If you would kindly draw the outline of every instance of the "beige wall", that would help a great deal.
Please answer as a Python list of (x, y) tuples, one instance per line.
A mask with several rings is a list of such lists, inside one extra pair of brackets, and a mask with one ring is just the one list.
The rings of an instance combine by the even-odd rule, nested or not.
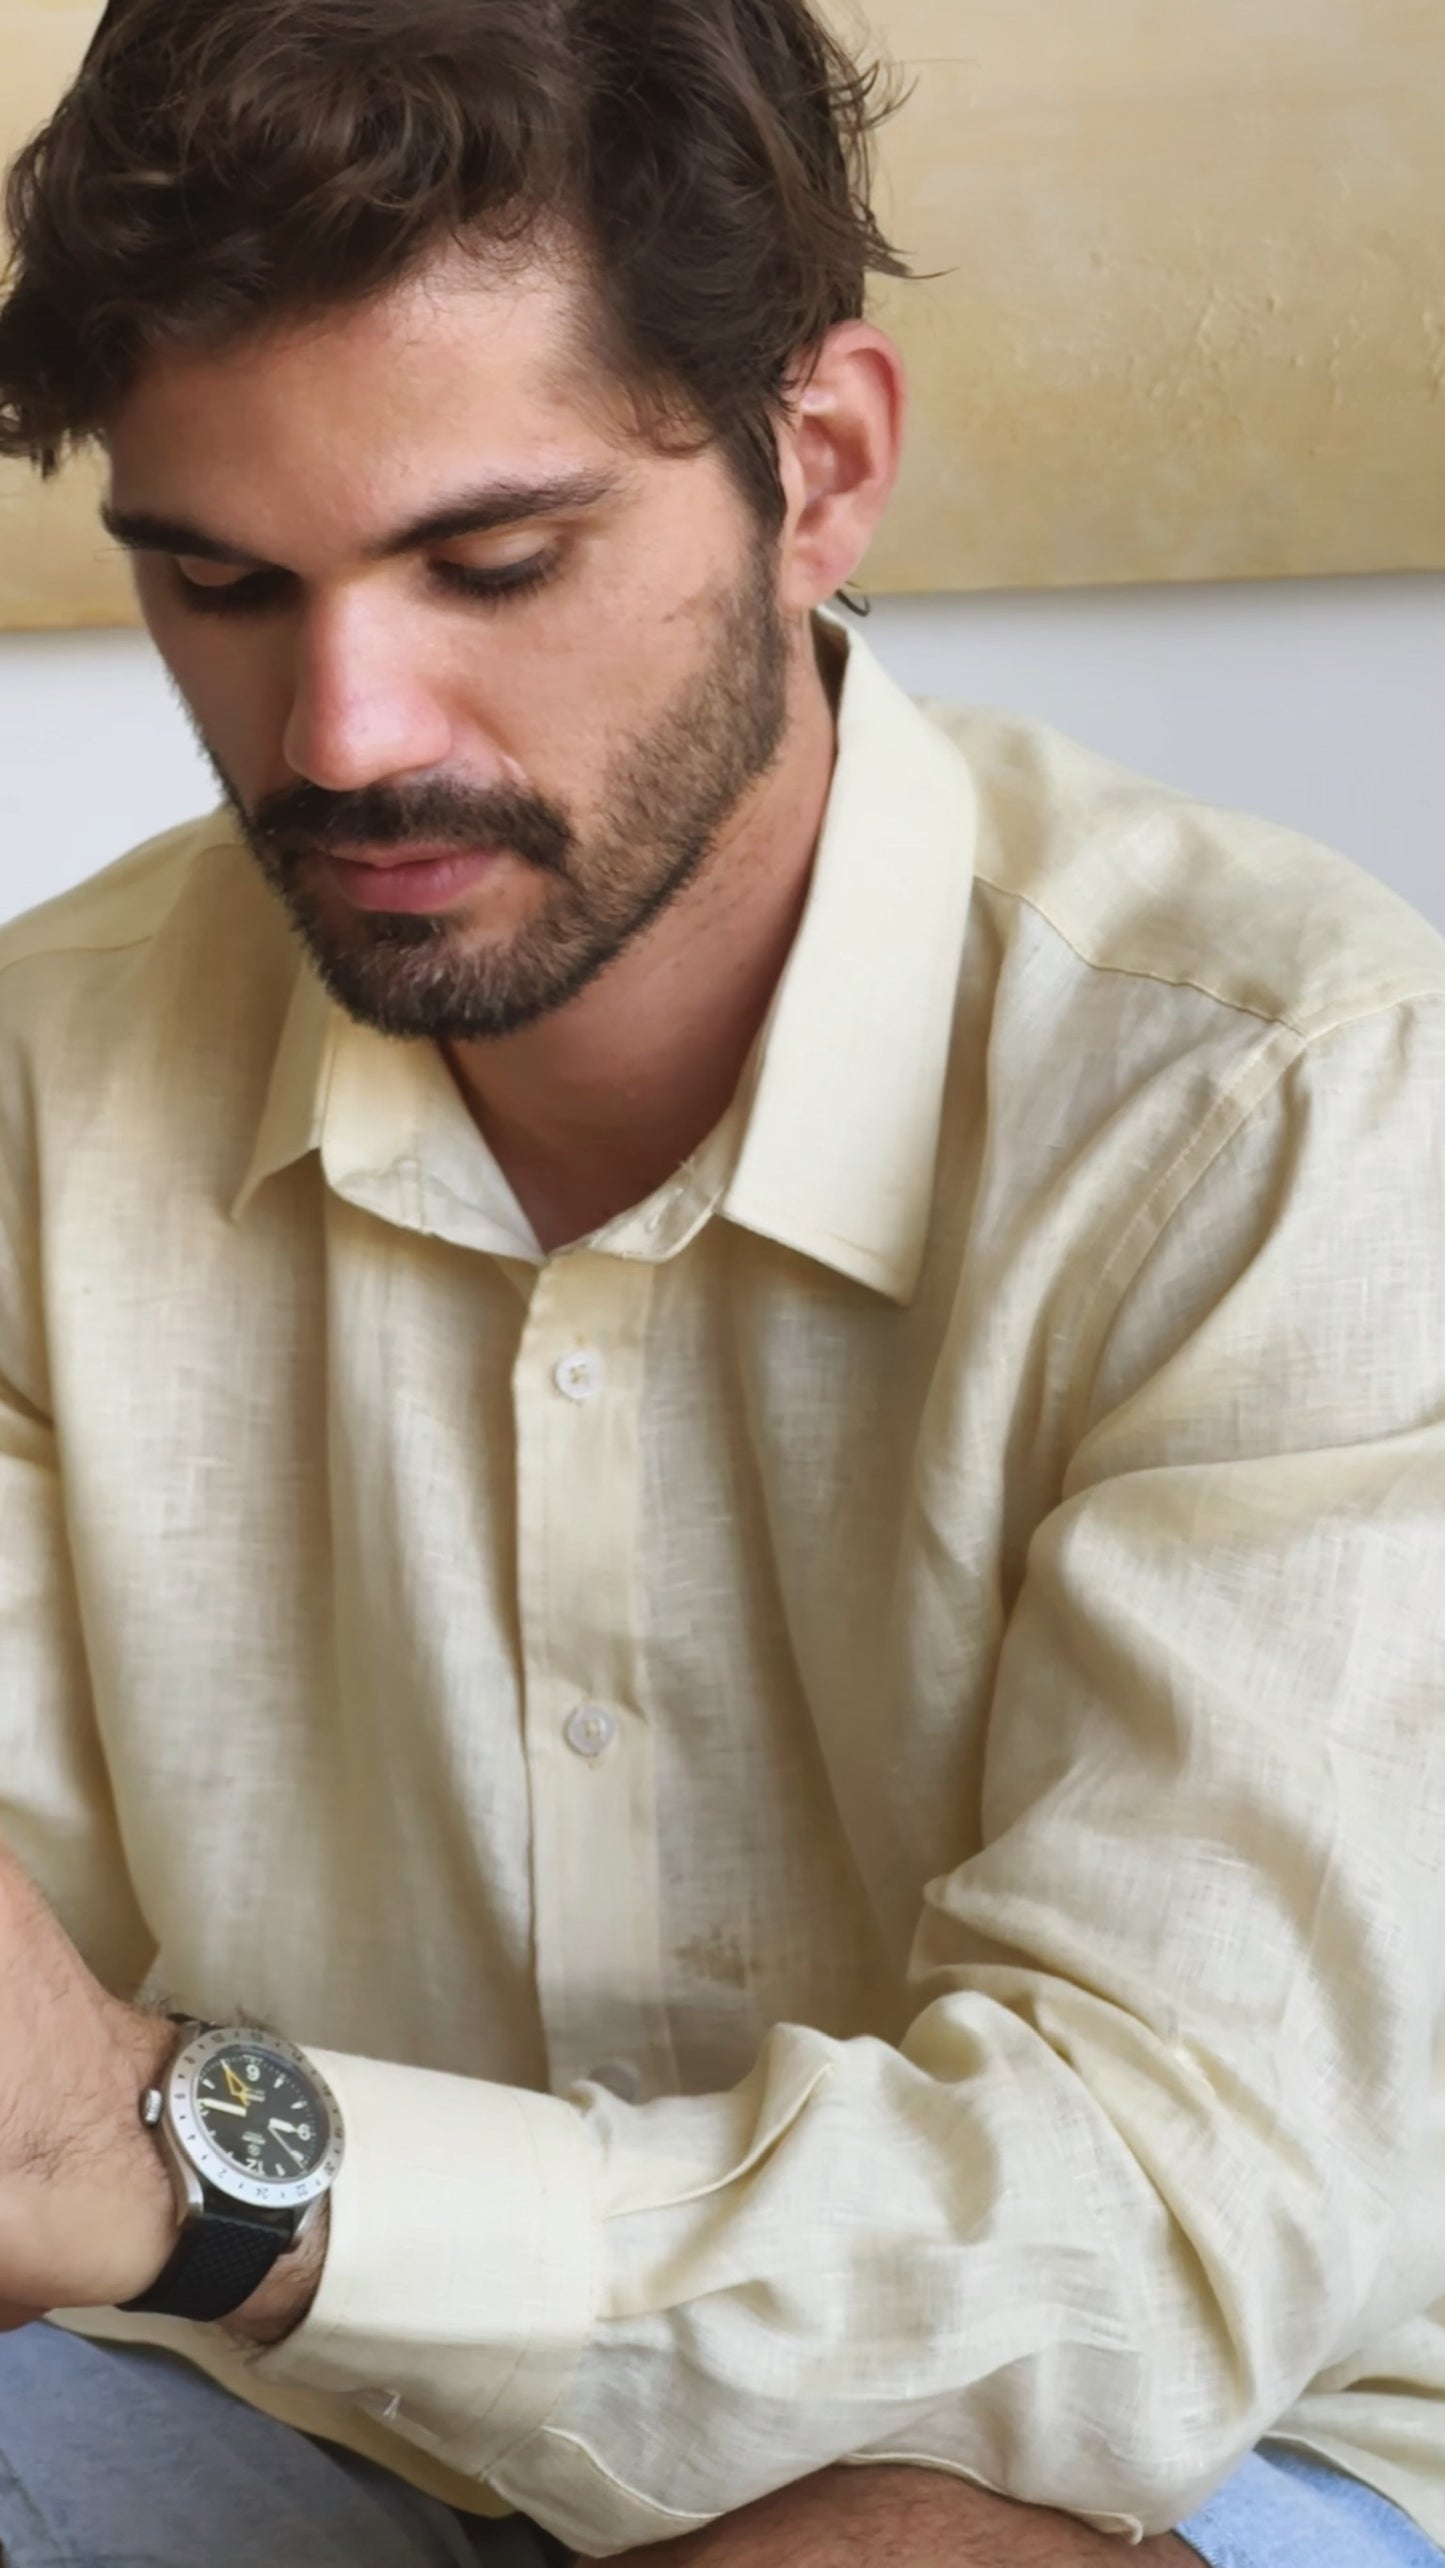
[[(114, 624), (131, 619), (129, 584), (111, 546), (95, 523), (94, 473), (80, 468), (63, 485), (42, 491), (36, 479), (21, 466), (0, 462), (0, 628)], [(98, 0), (0, 0), (0, 156), (5, 158), (40, 125), (74, 75), (101, 11)]]
[[(916, 75), (918, 91), (884, 144), (884, 217), (916, 264), (947, 276), (880, 296), (877, 314), (906, 345), (915, 380), (915, 430), (903, 491), (865, 576), (882, 593), (1279, 576), (1445, 566), (1445, 9), (1435, 0), (936, 0), (828, 0), (845, 30), (871, 26)], [(78, 481), (38, 501), (25, 476), (0, 466), (0, 624), (113, 623), (129, 614), (125, 581), (94, 528), (92, 488)], [(73, 68), (97, 13), (93, 0), (0, 0), (4, 144), (32, 128)]]
[(896, 220), (921, 267), (953, 267), (947, 282), (917, 289), (904, 330), (914, 365), (921, 432), (885, 552), (889, 586), (1030, 587), (1441, 567), (1445, 557), (1445, 12), (1435, 0), (967, 0), (885, 0), (894, 47), (927, 68), (889, 156)]

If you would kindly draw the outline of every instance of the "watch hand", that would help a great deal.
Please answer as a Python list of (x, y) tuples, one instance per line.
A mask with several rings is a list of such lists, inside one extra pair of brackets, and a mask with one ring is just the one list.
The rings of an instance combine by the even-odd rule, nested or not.
[(244, 2118), (249, 2107), (245, 2104), (228, 2102), (218, 2099), (206, 2098), (203, 2110), (208, 2113), (217, 2112), (233, 2115), (239, 2118)]
[(244, 2107), (261, 2100), (238, 2075), (229, 2062), (223, 2060), (221, 2064), (223, 2075), (233, 2098)]
[[(279, 2144), (298, 2166), (304, 2167), (306, 2163), (304, 2153), (294, 2148), (288, 2140), (280, 2137)], [(271, 2128), (274, 2134), (277, 2130), (277, 2126), (272, 2123)]]

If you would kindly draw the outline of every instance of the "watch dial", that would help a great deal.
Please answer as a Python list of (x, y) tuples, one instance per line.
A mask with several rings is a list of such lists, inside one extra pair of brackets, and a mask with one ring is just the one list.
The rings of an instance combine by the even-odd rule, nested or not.
[(225, 2049), (209, 2062), (195, 2083), (196, 2112), (209, 2139), (239, 2171), (258, 2183), (293, 2184), (311, 2175), (324, 2157), (329, 2139), (328, 2117), (308, 2081), (288, 2062), (261, 2047)]

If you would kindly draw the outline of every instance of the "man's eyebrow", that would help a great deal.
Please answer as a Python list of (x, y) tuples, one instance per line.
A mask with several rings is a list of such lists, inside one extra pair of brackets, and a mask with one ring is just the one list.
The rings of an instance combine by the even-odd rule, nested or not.
[(178, 519), (174, 520), (146, 512), (116, 510), (107, 503), (101, 509), (101, 522), (114, 541), (130, 551), (156, 551), (211, 561), (241, 568), (258, 568), (255, 557), (227, 544)]
[[(460, 494), (366, 548), (364, 558), (377, 562), (394, 559), (427, 546), (491, 532), (551, 515), (586, 512), (600, 506), (623, 486), (622, 474), (581, 470), (536, 481), (512, 480), (490, 483)], [(278, 567), (185, 521), (141, 511), (120, 510), (107, 504), (101, 510), (102, 522), (113, 539), (128, 550), (161, 552), (253, 571)]]
[(623, 488), (621, 473), (583, 470), (538, 481), (507, 481), (481, 486), (432, 511), (368, 549), (367, 559), (389, 560), (426, 546), (490, 532), (551, 515), (586, 512), (597, 508)]

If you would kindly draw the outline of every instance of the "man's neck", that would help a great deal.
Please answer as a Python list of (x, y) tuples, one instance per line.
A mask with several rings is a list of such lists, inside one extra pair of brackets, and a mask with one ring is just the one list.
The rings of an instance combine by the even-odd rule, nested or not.
[(568, 1008), (500, 1043), (454, 1046), (447, 1057), (462, 1094), (547, 1254), (594, 1231), (654, 1193), (697, 1149), (727, 1113), (797, 936), (834, 776), (841, 661), (825, 668), (809, 649), (795, 672), (787, 748), (744, 817), (695, 882), (617, 964)]

